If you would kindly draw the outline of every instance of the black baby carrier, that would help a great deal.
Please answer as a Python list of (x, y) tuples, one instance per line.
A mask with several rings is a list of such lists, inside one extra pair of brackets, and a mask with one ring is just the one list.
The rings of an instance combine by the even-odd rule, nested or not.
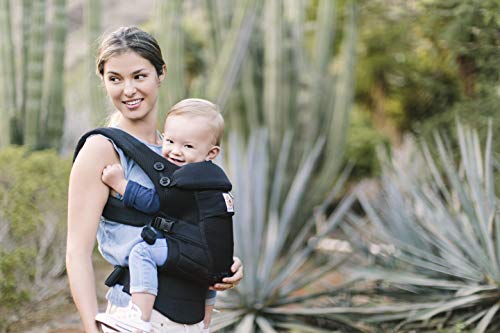
[[(206, 294), (209, 286), (232, 274), (230, 270), (233, 260), (232, 202), (229, 192), (232, 186), (224, 172), (216, 165), (211, 162), (192, 163), (181, 167), (174, 165), (153, 151), (134, 137), (117, 128), (99, 128), (82, 135), (75, 150), (74, 159), (90, 135), (101, 134), (111, 139), (129, 157), (134, 160), (151, 179), (160, 198), (160, 210), (156, 216), (147, 215), (135, 209), (126, 207), (121, 200), (109, 197), (102, 214), (106, 219), (138, 227), (151, 226), (163, 233), (168, 242), (168, 257), (166, 263), (158, 269), (158, 282), (159, 288), (154, 307), (158, 311), (175, 322), (187, 324), (195, 324), (203, 319)], [(129, 280), (128, 268), (117, 266), (105, 282), (109, 286), (119, 284), (124, 286), (124, 291), (128, 292)]]

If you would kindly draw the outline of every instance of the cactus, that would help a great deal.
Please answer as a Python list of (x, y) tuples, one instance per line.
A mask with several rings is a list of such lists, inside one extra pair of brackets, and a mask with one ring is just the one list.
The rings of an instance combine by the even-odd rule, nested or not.
[(87, 65), (87, 70), (86, 72), (88, 76), (87, 87), (90, 104), (90, 109), (91, 121), (94, 126), (102, 125), (105, 115), (105, 110), (106, 106), (104, 93), (100, 86), (100, 80), (98, 76), (93, 74), (95, 71), (95, 64), (93, 60), (96, 56), (97, 40), (101, 32), (101, 22), (102, 2), (99, 0), (87, 0), (85, 10), (85, 22), (88, 52), (86, 57)]
[(38, 148), (39, 144), (40, 112), (42, 105), (42, 95), (44, 67), (45, 43), (44, 37), (45, 29), (45, 0), (37, 0), (33, 2), (33, 11), (32, 22), (30, 32), (28, 58), (28, 70), (26, 98), (26, 117), (24, 123), (24, 144), (31, 148)]
[[(181, 23), (182, 17), (182, 9), (183, 2), (179, 0), (173, 0), (169, 1), (157, 1), (155, 4), (157, 13), (155, 30), (158, 41), (164, 53), (163, 55), (166, 60), (167, 66), (167, 75), (168, 79), (164, 81), (165, 89), (161, 92), (159, 105), (161, 110), (166, 110), (171, 106), (186, 96), (186, 82), (184, 73), (186, 68), (184, 60), (184, 34)], [(165, 113), (160, 111), (158, 119), (164, 119)]]
[(20, 106), (15, 117), (15, 123), (13, 137), (13, 142), (20, 144), (22, 144), (24, 140), (24, 124), (26, 112), (26, 102), (28, 78), (28, 65), (29, 47), (30, 31), (32, 22), (33, 6), (33, 1), (29, 0), (22, 0), (22, 49), (20, 57), (22, 63), (17, 74), (21, 81), (21, 90), (19, 93), (19, 98), (21, 101)]
[(0, 55), (1, 59), (0, 68), (0, 79), (1, 89), (3, 93), (0, 108), (2, 115), (0, 119), (0, 146), (8, 145), (11, 141), (11, 124), (12, 124), (16, 109), (16, 81), (14, 69), (15, 68), (14, 45), (11, 30), (11, 17), (10, 0), (0, 0), (0, 29), (2, 32), (2, 38), (0, 41)]
[(40, 127), (47, 129), (43, 136), (43, 142), (46, 147), (60, 148), (63, 134), (64, 118), (65, 109), (64, 108), (64, 62), (60, 59), (64, 59), (65, 51), (65, 45), (67, 26), (66, 0), (55, 0), (54, 3), (53, 38), (53, 48), (50, 60), (51, 64), (48, 87), (49, 87), (47, 105), (42, 109), (46, 111), (44, 122), (44, 126)]

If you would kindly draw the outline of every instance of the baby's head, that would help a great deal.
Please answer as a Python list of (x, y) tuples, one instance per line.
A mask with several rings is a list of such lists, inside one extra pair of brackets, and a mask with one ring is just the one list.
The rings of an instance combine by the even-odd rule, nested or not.
[(165, 123), (162, 154), (166, 159), (175, 164), (181, 166), (190, 163), (212, 160), (220, 153), (220, 141), (223, 134), (224, 126), (224, 120), (216, 105), (206, 100), (190, 98), (182, 100), (173, 106), (168, 113)]

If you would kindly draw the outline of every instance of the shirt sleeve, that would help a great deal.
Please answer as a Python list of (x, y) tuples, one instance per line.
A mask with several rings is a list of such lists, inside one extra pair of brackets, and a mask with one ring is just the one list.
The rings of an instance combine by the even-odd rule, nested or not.
[(125, 192), (123, 196), (123, 202), (127, 207), (136, 209), (146, 214), (153, 214), (158, 212), (160, 208), (160, 204), (159, 197), (154, 189), (150, 189), (143, 186), (133, 181), (129, 180), (127, 184)]
[(206, 298), (205, 303), (205, 305), (213, 305), (215, 304), (217, 292), (213, 290), (207, 290)]

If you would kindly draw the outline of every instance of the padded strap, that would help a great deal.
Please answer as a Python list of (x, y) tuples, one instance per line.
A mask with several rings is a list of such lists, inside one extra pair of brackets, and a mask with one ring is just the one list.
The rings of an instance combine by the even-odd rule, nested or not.
[(143, 143), (128, 133), (118, 128), (106, 127), (108, 128), (98, 128), (85, 133), (80, 139), (75, 150), (73, 161), (75, 160), (79, 152), (85, 143), (86, 139), (91, 135), (100, 134), (112, 139), (115, 145), (124, 151), (125, 155), (134, 160), (139, 165), (152, 181), (160, 197), (160, 201), (162, 198), (162, 189), (166, 187), (170, 186), (172, 173), (179, 167), (165, 159), (161, 156), (153, 151)]

